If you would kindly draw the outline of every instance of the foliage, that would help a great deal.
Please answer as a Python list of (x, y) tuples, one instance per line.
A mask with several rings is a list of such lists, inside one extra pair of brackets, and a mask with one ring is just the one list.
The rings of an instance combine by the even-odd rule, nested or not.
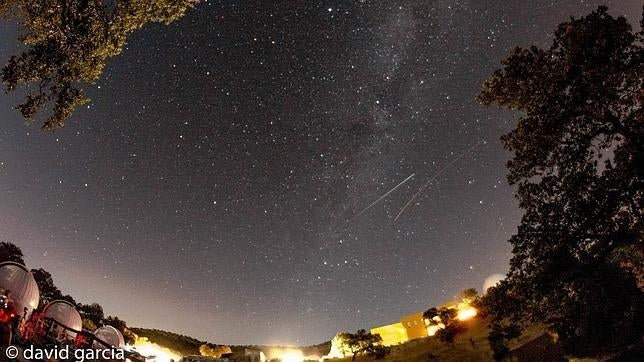
[[(432, 307), (423, 313), (423, 319), (426, 320), (427, 326), (438, 326), (439, 328), (435, 335), (440, 340), (445, 343), (452, 344), (456, 335), (465, 331), (465, 326), (457, 319), (458, 311), (455, 307), (444, 307), (439, 309)], [(473, 289), (469, 289), (463, 292), (463, 299), (468, 301), (472, 298), (477, 297), (477, 292)]]
[(434, 307), (432, 307), (423, 313), (423, 318), (431, 321), (432, 320), (439, 315), (438, 309)]
[(0, 16), (17, 18), (25, 32), (20, 39), (28, 48), (21, 54), (12, 56), (2, 70), (2, 80), (7, 92), (12, 92), (20, 85), (28, 86), (27, 98), (16, 107), (27, 121), (32, 121), (39, 111), (51, 109), (51, 113), (42, 125), (43, 129), (54, 129), (62, 127), (75, 109), (90, 101), (79, 86), (83, 83), (92, 83), (99, 79), (108, 59), (119, 54), (123, 49), (130, 34), (149, 23), (157, 22), (170, 23), (185, 14), (199, 0), (59, 0), (43, 1), (21, 0), (0, 0)]
[(354, 360), (358, 355), (371, 352), (375, 354), (384, 352), (382, 350), (376, 351), (375, 346), (381, 343), (382, 339), (379, 334), (373, 334), (363, 329), (361, 329), (354, 333), (345, 332), (338, 335), (342, 342), (343, 352), (348, 352), (352, 354), (352, 360)]
[[(77, 308), (83, 320), (84, 324), (87, 323), (84, 321), (92, 322), (86, 324), (90, 327), (93, 325), (95, 329), (103, 324), (104, 314), (103, 308), (100, 304), (96, 303), (90, 304), (78, 304)], [(86, 328), (92, 330), (94, 329)]]
[(31, 271), (38, 286), (40, 293), (40, 299), (38, 308), (42, 310), (43, 307), (50, 302), (57, 300), (63, 299), (63, 294), (54, 283), (52, 275), (47, 271), (42, 268), (37, 269), (32, 269)]
[(465, 289), (461, 294), (460, 298), (464, 303), (471, 304), (475, 302), (479, 298), (478, 293), (475, 288), (468, 288), (470, 289)]
[(521, 330), (517, 324), (505, 324), (497, 322), (490, 324), (490, 331), (488, 338), (489, 345), (493, 352), (493, 356), (496, 361), (500, 361), (508, 354), (509, 350), (507, 343), (510, 340), (519, 337), (521, 333)]
[(378, 344), (374, 344), (366, 348), (366, 354), (372, 358), (377, 360), (385, 358), (391, 352), (391, 348), (390, 347)]
[(93, 332), (98, 328), (97, 326), (92, 320), (83, 318), (82, 321), (82, 327), (85, 331), (86, 330)]
[(439, 329), (436, 333), (436, 337), (441, 341), (445, 343), (450, 344), (454, 343), (454, 340), (457, 335), (465, 331), (465, 327), (458, 321), (455, 321), (449, 324), (446, 324), (445, 328)]
[(624, 269), (630, 272), (634, 276), (637, 285), (639, 289), (644, 290), (644, 249), (639, 245), (626, 245), (616, 248), (611, 257), (611, 261), (620, 265)]
[(103, 324), (111, 326), (119, 330), (122, 334), (124, 338), (126, 344), (132, 344), (136, 339), (136, 334), (129, 330), (125, 321), (122, 320), (115, 316), (109, 316), (103, 320)]
[(232, 349), (228, 346), (220, 345), (215, 345), (203, 344), (199, 347), (199, 351), (200, 355), (205, 356), (220, 358), (222, 354), (232, 353)]
[(438, 311), (438, 315), (440, 319), (440, 321), (444, 326), (444, 328), (439, 329), (436, 334), (436, 337), (443, 342), (450, 344), (452, 344), (456, 335), (464, 331), (465, 328), (456, 318), (458, 311), (454, 308), (443, 308)]
[(0, 244), (0, 263), (8, 261), (16, 262), (23, 265), (25, 264), (24, 260), (24, 256), (21, 249), (13, 243), (2, 241)]
[(580, 355), (592, 352), (595, 347), (627, 342), (642, 336), (644, 299), (641, 282), (641, 263), (644, 231), (644, 109), (642, 105), (644, 64), (643, 32), (634, 33), (624, 17), (610, 17), (606, 7), (601, 7), (587, 16), (562, 23), (556, 30), (552, 46), (546, 50), (536, 47), (514, 49), (499, 69), (486, 81), (479, 99), (486, 105), (494, 104), (520, 112), (521, 116), (515, 129), (502, 137), (503, 146), (515, 155), (508, 164), (510, 184), (518, 187), (516, 196), (525, 212), (517, 233), (509, 239), (514, 249), (508, 276), (486, 298), (489, 311), (499, 320), (507, 318), (515, 322), (543, 322), (558, 334), (560, 340), (568, 351)]

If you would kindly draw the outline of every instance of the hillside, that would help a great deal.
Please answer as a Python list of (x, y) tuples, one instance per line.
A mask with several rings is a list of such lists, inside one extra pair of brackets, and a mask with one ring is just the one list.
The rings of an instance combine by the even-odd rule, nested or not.
[[(463, 333), (458, 335), (452, 345), (448, 345), (432, 337), (414, 340), (397, 346), (392, 347), (391, 353), (382, 362), (407, 362), (432, 360), (449, 361), (487, 361), (492, 360), (492, 352), (487, 341), (489, 321), (478, 318), (466, 322), (467, 330)], [(543, 360), (543, 358), (554, 361), (562, 358), (561, 352), (550, 340), (542, 328), (534, 327), (528, 329), (521, 337), (511, 342), (510, 347), (513, 351), (513, 354), (523, 360)], [(170, 332), (155, 329), (131, 328), (134, 333), (141, 337), (146, 337), (149, 341), (178, 352), (183, 355), (198, 355), (200, 345), (208, 343), (190, 337)], [(328, 353), (330, 348), (330, 341), (318, 345), (299, 347), (305, 356), (315, 355), (322, 356)], [(281, 349), (287, 349), (289, 347), (248, 345), (250, 346), (230, 346), (233, 352), (241, 351), (245, 348), (261, 349), (269, 358)], [(356, 361), (371, 361), (370, 357), (360, 356)], [(349, 362), (352, 358), (345, 358), (337, 362)]]
[[(380, 361), (385, 362), (447, 361), (493, 361), (492, 353), (487, 340), (489, 332), (488, 326), (489, 320), (482, 318), (475, 318), (466, 322), (467, 330), (456, 337), (454, 343), (450, 345), (444, 343), (433, 337), (418, 339), (393, 347), (390, 354)], [(535, 325), (529, 328), (518, 338), (509, 343), (511, 360), (527, 362), (558, 361), (565, 361), (563, 352), (559, 345), (554, 343), (543, 327)], [(170, 332), (155, 329), (131, 328), (139, 337), (146, 337), (149, 341), (157, 344), (162, 347), (171, 349), (183, 355), (198, 355), (200, 346), (204, 344), (215, 345), (186, 336)], [(644, 345), (640, 344), (619, 352), (597, 359), (588, 359), (583, 361), (595, 361), (599, 360), (614, 361), (640, 361), (637, 356), (641, 356), (644, 349)], [(264, 352), (269, 359), (273, 358), (294, 347), (280, 346), (246, 345), (248, 346), (230, 346), (233, 352), (243, 352), (244, 348), (258, 349)], [(306, 356), (324, 356), (330, 351), (330, 341), (319, 344), (305, 347), (296, 347)], [(359, 356), (356, 361), (361, 362), (374, 361), (368, 356)], [(339, 362), (351, 362), (351, 357), (331, 360)]]
[(147, 338), (151, 342), (155, 343), (161, 346), (175, 351), (182, 355), (195, 355), (199, 354), (199, 347), (208, 342), (201, 341), (191, 337), (171, 332), (156, 329), (136, 328), (128, 328), (138, 336)]
[[(199, 355), (199, 347), (205, 343), (212, 347), (217, 345), (208, 342), (199, 340), (191, 337), (171, 332), (156, 329), (136, 328), (130, 328), (137, 336), (146, 338), (151, 342), (157, 344), (162, 347), (170, 349), (182, 355)], [(233, 352), (243, 351), (246, 347), (263, 351), (269, 357), (279, 351), (291, 349), (294, 347), (286, 346), (245, 345), (240, 346), (230, 345)], [(297, 347), (305, 356), (312, 355), (323, 356), (329, 352), (330, 348), (330, 340), (316, 345), (301, 347)]]
[[(433, 337), (418, 339), (393, 347), (390, 354), (381, 361), (386, 362), (447, 361), (493, 361), (492, 352), (487, 341), (489, 320), (479, 318), (475, 318), (463, 323), (467, 324), (467, 330), (456, 337), (454, 343), (450, 345), (444, 343)], [(521, 348), (521, 361), (529, 361), (533, 359), (524, 359), (528, 355), (537, 355), (541, 357), (537, 361), (556, 361), (562, 358), (560, 352), (545, 334), (543, 329), (535, 326), (526, 330), (522, 336), (509, 344), (512, 350)], [(373, 361), (368, 356), (360, 356), (355, 361)], [(336, 361), (343, 362), (350, 362), (351, 357)]]

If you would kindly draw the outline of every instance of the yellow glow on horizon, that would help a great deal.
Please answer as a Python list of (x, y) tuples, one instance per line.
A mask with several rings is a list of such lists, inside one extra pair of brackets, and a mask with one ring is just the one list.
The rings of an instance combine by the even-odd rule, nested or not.
[(135, 347), (132, 349), (144, 356), (149, 357), (155, 356), (151, 361), (159, 362), (163, 362), (178, 361), (183, 357), (179, 353), (168, 348), (162, 347), (155, 343), (151, 342), (145, 337), (138, 337), (133, 345), (127, 345), (126, 347)]
[(477, 309), (469, 305), (465, 304), (461, 305), (459, 305), (458, 310), (457, 317), (456, 317), (459, 321), (463, 321), (468, 320), (476, 316), (478, 313)]
[(281, 362), (302, 362), (304, 361), (304, 357), (302, 352), (298, 350), (292, 350), (286, 352), (279, 357), (278, 357)]

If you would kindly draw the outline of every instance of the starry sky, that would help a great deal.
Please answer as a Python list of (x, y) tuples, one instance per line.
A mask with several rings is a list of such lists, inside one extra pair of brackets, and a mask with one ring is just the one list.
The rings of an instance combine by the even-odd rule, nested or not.
[[(93, 102), (76, 113), (64, 129), (48, 134), (25, 124), (13, 108), (19, 95), (0, 95), (0, 240), (12, 241), (22, 248), (29, 268), (47, 268), (60, 289), (84, 303), (97, 302), (132, 325), (169, 330), (217, 343), (314, 344), (330, 339), (336, 332), (393, 323), (403, 315), (423, 310), (453, 298), (462, 288), (480, 288), (486, 275), (506, 272), (510, 255), (509, 237), (516, 229), (521, 213), (505, 178), (505, 163), (509, 158), (498, 138), (513, 127), (513, 114), (479, 106), (475, 98), (483, 82), (513, 46), (548, 45), (555, 26), (569, 17), (586, 14), (605, 2), (613, 15), (624, 15), (635, 25), (641, 13), (641, 1), (519, 1), (494, 0), (228, 1), (205, 1), (172, 25), (151, 25), (133, 35), (123, 53), (111, 60), (100, 81), (86, 88)], [(20, 51), (15, 23), (0, 21), (0, 60)], [(353, 216), (413, 174), (412, 178), (363, 214)], [(400, 217), (394, 220), (403, 206), (426, 185)]]

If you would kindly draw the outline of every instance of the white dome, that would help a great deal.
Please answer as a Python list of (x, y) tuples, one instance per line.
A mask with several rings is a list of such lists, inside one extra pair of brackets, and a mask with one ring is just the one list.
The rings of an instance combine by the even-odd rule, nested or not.
[[(15, 262), (5, 262), (0, 264), (0, 288), (11, 292), (11, 298), (13, 299), (15, 308), (18, 314), (25, 318), (29, 318), (33, 310), (38, 307), (39, 299), (39, 291), (38, 286), (31, 272), (22, 265)], [(26, 307), (26, 314), (23, 316)]]
[[(125, 346), (124, 338), (119, 330), (111, 326), (104, 326), (97, 329), (94, 334), (97, 338), (106, 343), (117, 348), (121, 348)], [(94, 341), (94, 348), (99, 349), (103, 349), (107, 347), (102, 344)]]
[[(63, 300), (57, 300), (51, 302), (44, 307), (43, 311), (44, 317), (52, 319), (68, 328), (78, 331), (82, 330), (82, 320), (80, 315), (73, 304)], [(73, 339), (76, 337), (76, 333), (67, 330), (68, 337)]]

